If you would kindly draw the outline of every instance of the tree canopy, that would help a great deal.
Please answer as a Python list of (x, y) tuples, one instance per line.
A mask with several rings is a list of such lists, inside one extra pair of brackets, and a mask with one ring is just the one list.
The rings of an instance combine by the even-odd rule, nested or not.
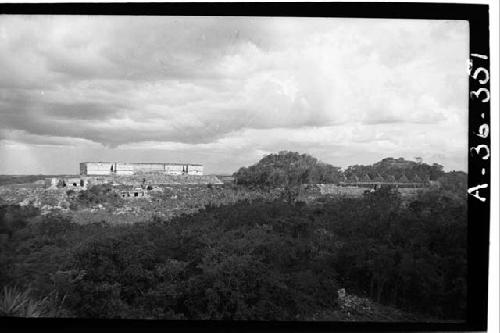
[(314, 157), (307, 154), (300, 154), (296, 152), (283, 151), (276, 154), (268, 154), (255, 164), (248, 167), (241, 167), (233, 176), (238, 184), (260, 186), (292, 186), (301, 184), (324, 183), (338, 183), (343, 180), (356, 181), (367, 181), (392, 182), (396, 181), (409, 182), (423, 182), (441, 180), (446, 181), (443, 166), (436, 163), (430, 165), (425, 163), (410, 161), (400, 158), (386, 158), (372, 165), (357, 165), (349, 166), (344, 172), (340, 168), (320, 161)]
[[(436, 318), (459, 319), (465, 317), (466, 295), (466, 254), (467, 218), (465, 201), (448, 195), (445, 189), (434, 189), (423, 193), (410, 203), (404, 204), (398, 192), (389, 187), (383, 187), (360, 198), (331, 198), (318, 205), (295, 204), (281, 200), (269, 201), (243, 201), (227, 206), (209, 206), (195, 214), (177, 217), (172, 220), (114, 226), (104, 223), (76, 224), (68, 217), (46, 215), (19, 225), (14, 229), (9, 242), (0, 243), (0, 287), (16, 284), (21, 288), (32, 288), (34, 299), (59, 294), (55, 301), (56, 316), (72, 316), (90, 318), (200, 319), (245, 320), (310, 320), (318, 312), (329, 311), (329, 320), (344, 320), (349, 318), (338, 306), (337, 290), (345, 287), (349, 293), (369, 298), (381, 304), (395, 307), (416, 315), (426, 315)], [(393, 307), (386, 317), (371, 317), (367, 309), (358, 313), (359, 320), (404, 320)], [(25, 211), (27, 218), (32, 212)]]
[(249, 185), (272, 186), (292, 186), (300, 184), (315, 183), (334, 183), (339, 181), (341, 175), (340, 168), (319, 161), (310, 155), (293, 152), (283, 151), (276, 154), (270, 154), (264, 157), (256, 164), (249, 167), (242, 167), (233, 175), (238, 184)]

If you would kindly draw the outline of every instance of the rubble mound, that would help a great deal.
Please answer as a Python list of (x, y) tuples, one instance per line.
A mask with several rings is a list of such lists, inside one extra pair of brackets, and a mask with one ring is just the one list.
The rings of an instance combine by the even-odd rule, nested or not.
[(332, 310), (327, 310), (314, 314), (311, 320), (316, 321), (340, 321), (373, 322), (417, 322), (425, 320), (431, 320), (428, 318), (420, 318), (419, 316), (402, 311), (396, 308), (375, 302), (368, 298), (359, 297), (351, 294), (347, 294), (344, 288), (338, 290), (338, 297), (337, 301), (338, 307)]

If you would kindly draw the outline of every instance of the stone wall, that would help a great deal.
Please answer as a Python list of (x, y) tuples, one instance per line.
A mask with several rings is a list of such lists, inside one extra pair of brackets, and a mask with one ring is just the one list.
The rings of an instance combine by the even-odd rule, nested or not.
[[(140, 173), (133, 175), (129, 175), (123, 176), (119, 175), (105, 176), (83, 176), (78, 178), (72, 177), (58, 177), (46, 178), (45, 183), (45, 187), (50, 189), (63, 188), (78, 190), (81, 189), (86, 189), (94, 185), (110, 184), (117, 185), (144, 186), (142, 185), (197, 185), (204, 184), (220, 185), (224, 183), (215, 176), (207, 175), (195, 176), (197, 175), (172, 175), (161, 173), (147, 172), (149, 173)], [(23, 186), (29, 186), (29, 184), (23, 184)]]
[[(365, 192), (372, 190), (368, 188), (352, 186), (340, 186), (333, 184), (309, 184), (303, 186), (300, 194), (302, 198), (306, 201), (310, 201), (322, 196), (329, 196), (348, 197), (355, 198), (362, 197)], [(398, 188), (398, 192), (402, 195), (403, 198), (410, 198), (415, 196), (421, 191), (425, 191), (429, 188)]]
[(426, 191), (430, 190), (427, 188), (399, 188), (398, 190), (401, 194), (403, 198), (408, 198), (416, 196), (419, 192)]
[(356, 197), (361, 197), (363, 194), (367, 189), (366, 188), (351, 186), (338, 186), (334, 184), (316, 184), (319, 188), (321, 195), (333, 195), (337, 196)]
[(80, 177), (52, 177), (50, 178), (46, 178), (44, 182), (45, 188), (52, 189), (64, 188), (68, 190), (70, 189), (75, 190), (82, 190), (87, 189), (89, 184), (87, 179)]
[(146, 173), (129, 176), (116, 176), (111, 179), (115, 184), (128, 185), (197, 185), (201, 184), (205, 185), (209, 184), (218, 185), (224, 184), (215, 176), (205, 175), (201, 176), (189, 175), (170, 175), (162, 173)]
[(85, 163), (80, 163), (80, 174), (83, 175), (107, 175), (111, 174), (111, 169), (114, 165), (114, 163), (110, 162), (83, 162)]
[(203, 167), (201, 164), (179, 163), (134, 163), (112, 162), (84, 162), (80, 164), (80, 175), (84, 176), (101, 175), (131, 175), (139, 173), (156, 172), (177, 175), (185, 174), (194, 175), (203, 175)]

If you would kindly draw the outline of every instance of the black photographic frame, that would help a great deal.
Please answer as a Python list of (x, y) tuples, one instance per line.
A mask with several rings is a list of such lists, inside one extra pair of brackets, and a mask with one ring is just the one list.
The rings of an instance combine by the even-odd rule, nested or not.
[(29, 3), (0, 3), (0, 14), (29, 15), (135, 15), (154, 16), (169, 15), (192, 16), (265, 16), (298, 17), (328, 17), (445, 20), (465, 20), (469, 22), (470, 34), (469, 116), (468, 147), (469, 151), (468, 168), (468, 247), (467, 318), (464, 323), (400, 323), (360, 322), (243, 322), (114, 320), (1, 318), (2, 327), (24, 329), (69, 329), (73, 330), (104, 329), (129, 329), (133, 331), (148, 329), (242, 330), (289, 331), (369, 331), (373, 330), (454, 331), (479, 331), (487, 329), (489, 236), (490, 224), (490, 184), (491, 174), (489, 129), (490, 125), (489, 81), (486, 76), (490, 68), (489, 41), (489, 5), (438, 3), (376, 3), (370, 2), (332, 3), (272, 3), (204, 3)]

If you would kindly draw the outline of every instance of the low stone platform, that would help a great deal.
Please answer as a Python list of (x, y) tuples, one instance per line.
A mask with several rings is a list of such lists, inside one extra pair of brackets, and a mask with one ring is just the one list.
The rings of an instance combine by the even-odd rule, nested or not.
[(140, 175), (118, 176), (111, 177), (113, 183), (124, 185), (143, 185), (141, 184), (150, 185), (206, 185), (210, 184), (215, 185), (221, 185), (224, 183), (215, 176), (209, 175), (203, 175), (199, 176), (193, 175), (172, 175), (157, 173), (145, 173)]

